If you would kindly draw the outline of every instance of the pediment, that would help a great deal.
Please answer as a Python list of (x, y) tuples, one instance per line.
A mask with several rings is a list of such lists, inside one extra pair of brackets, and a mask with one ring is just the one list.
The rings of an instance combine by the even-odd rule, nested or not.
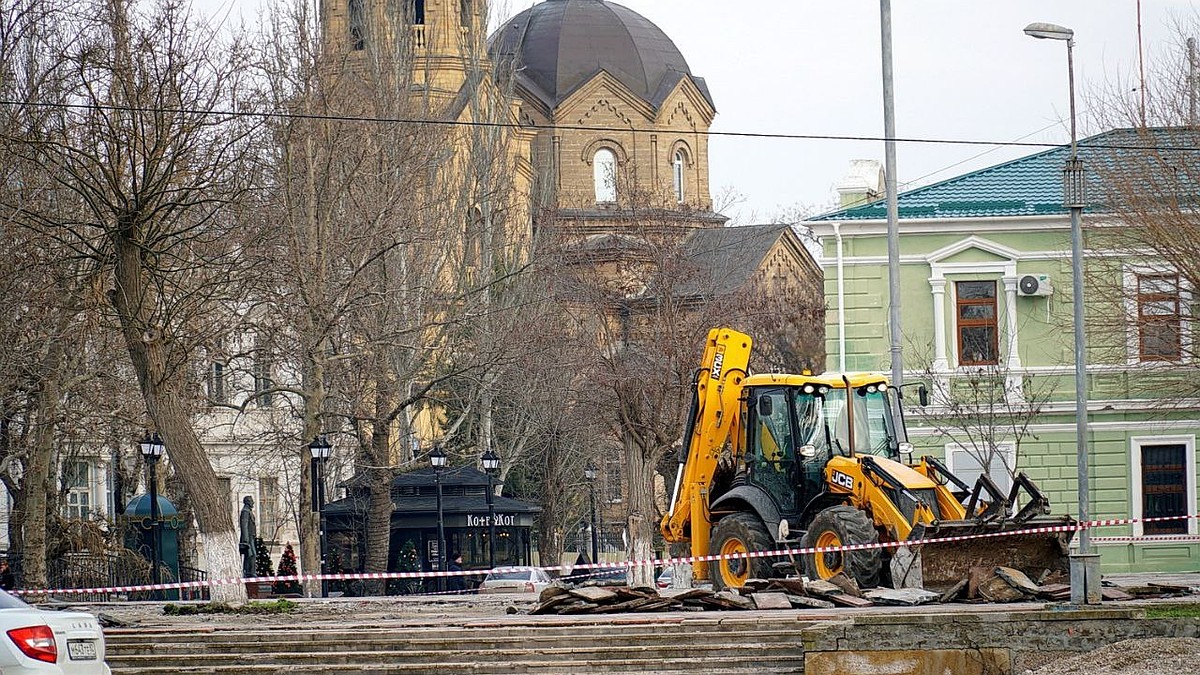
[(1002, 262), (1006, 263), (1018, 260), (1021, 256), (1019, 251), (979, 236), (972, 235), (928, 254), (925, 259), (931, 264), (966, 263), (991, 263)]
[(589, 110), (593, 109), (597, 100), (605, 99), (612, 107), (621, 109), (619, 115), (625, 118), (631, 126), (635, 126), (630, 116), (636, 116), (639, 120), (648, 122), (653, 120), (655, 111), (642, 99), (635, 94), (616, 78), (601, 69), (597, 74), (585, 81), (568, 96), (562, 102), (554, 111), (554, 117), (557, 122), (568, 121), (584, 122)]
[(715, 117), (716, 112), (690, 77), (681, 77), (664, 99), (659, 107), (657, 123), (673, 127), (678, 125), (694, 129), (698, 127), (707, 129)]

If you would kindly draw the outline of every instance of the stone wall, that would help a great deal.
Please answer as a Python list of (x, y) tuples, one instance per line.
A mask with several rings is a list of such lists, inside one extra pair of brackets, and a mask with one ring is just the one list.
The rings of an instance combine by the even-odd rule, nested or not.
[(819, 624), (803, 631), (806, 675), (832, 675), (840, 673), (873, 673), (937, 675), (1018, 675), (1062, 657), (1088, 652), (1125, 639), (1157, 637), (1200, 637), (1200, 623), (1193, 618), (1146, 619), (1144, 610), (1114, 609), (1013, 612), (999, 609), (985, 613), (899, 614), (859, 617)]

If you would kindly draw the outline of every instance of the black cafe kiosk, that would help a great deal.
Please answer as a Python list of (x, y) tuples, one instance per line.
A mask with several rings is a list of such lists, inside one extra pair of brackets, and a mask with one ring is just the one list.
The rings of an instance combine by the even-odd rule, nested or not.
[[(391, 486), (392, 503), (389, 572), (438, 570), (440, 557), (438, 553), (438, 525), (435, 468), (425, 468), (396, 475)], [(461, 466), (441, 470), (443, 522), (448, 553), (462, 553), (464, 569), (489, 569), (489, 536), (488, 475), (473, 467)], [(348, 497), (327, 504), (325, 509), (330, 572), (362, 571), (365, 558), (367, 493), (362, 481), (352, 480), (345, 485)], [(502, 496), (494, 496), (492, 508), (496, 515), (496, 566), (532, 565), (532, 534), (535, 514), (541, 509), (533, 504)]]

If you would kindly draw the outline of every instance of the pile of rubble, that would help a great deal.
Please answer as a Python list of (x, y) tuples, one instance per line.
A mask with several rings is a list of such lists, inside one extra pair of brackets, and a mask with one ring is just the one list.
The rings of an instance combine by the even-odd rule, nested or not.
[[(800, 578), (778, 579), (751, 579), (741, 589), (717, 591), (702, 588), (674, 589), (634, 588), (611, 581), (590, 581), (574, 586), (555, 584), (544, 589), (530, 614), (599, 614), (637, 612), (861, 607), (880, 605), (916, 605), (953, 602), (993, 603), (1041, 600), (1061, 601), (1070, 599), (1070, 585), (1055, 577), (1036, 583), (1019, 570), (1005, 567), (971, 569), (971, 575), (944, 592), (913, 588), (897, 589), (883, 588), (861, 589), (850, 577), (840, 574), (827, 581)], [(1145, 588), (1134, 589), (1102, 588), (1103, 599), (1109, 601), (1193, 593), (1193, 588), (1151, 584)]]

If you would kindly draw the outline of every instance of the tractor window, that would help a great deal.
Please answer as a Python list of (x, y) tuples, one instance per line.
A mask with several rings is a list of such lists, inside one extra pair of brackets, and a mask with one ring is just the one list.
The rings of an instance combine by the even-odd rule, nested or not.
[(772, 463), (778, 466), (785, 462), (790, 462), (794, 457), (788, 402), (784, 391), (763, 393), (759, 398), (759, 408), (756, 416), (757, 424), (755, 445), (758, 455), (763, 461)]
[[(892, 455), (893, 437), (893, 427), (886, 393), (878, 391), (869, 394), (860, 389), (854, 392), (854, 452), (888, 457)], [(827, 430), (836, 441), (836, 447), (841, 454), (848, 455), (850, 438), (849, 427), (849, 416), (845, 408), (845, 389), (834, 389), (827, 394), (824, 414)]]

